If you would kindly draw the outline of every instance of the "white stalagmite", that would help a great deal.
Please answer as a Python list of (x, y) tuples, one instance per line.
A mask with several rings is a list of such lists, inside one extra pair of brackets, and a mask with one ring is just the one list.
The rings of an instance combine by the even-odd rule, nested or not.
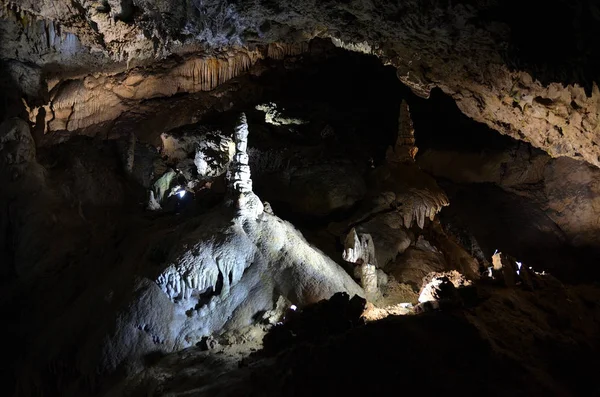
[(377, 268), (377, 263), (375, 255), (375, 250), (372, 238), (370, 234), (362, 234), (359, 236), (354, 227), (346, 237), (344, 250), (342, 256), (345, 261), (359, 265), (358, 274), (357, 274), (360, 279), (361, 285), (365, 291), (368, 300), (373, 301), (377, 300), (381, 295), (378, 287)]
[(239, 122), (234, 131), (234, 139), (236, 151), (233, 161), (233, 178), (231, 179), (233, 190), (240, 194), (252, 192), (252, 182), (250, 174), (250, 168), (248, 164), (247, 145), (248, 134), (249, 134), (245, 113), (240, 116)]
[(374, 265), (378, 265), (375, 256), (375, 250), (372, 238), (370, 234), (364, 234), (358, 235), (355, 228), (353, 228), (346, 237), (344, 250), (342, 255), (344, 260), (348, 262), (358, 264), (369, 263)]
[(247, 153), (248, 126), (245, 114), (243, 112), (234, 131), (234, 139), (236, 152), (231, 163), (229, 178), (230, 188), (234, 196), (234, 200), (241, 214), (249, 216), (257, 216), (262, 213), (264, 208), (262, 203), (252, 190), (252, 182), (249, 163), (249, 157)]

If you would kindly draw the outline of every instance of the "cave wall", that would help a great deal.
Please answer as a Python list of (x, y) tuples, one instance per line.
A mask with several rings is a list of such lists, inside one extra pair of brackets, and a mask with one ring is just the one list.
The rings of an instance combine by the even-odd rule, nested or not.
[[(60, 69), (59, 75), (71, 75), (82, 66), (88, 70), (109, 69), (125, 70), (128, 66), (143, 65), (171, 54), (206, 53), (218, 48), (241, 46), (250, 49), (255, 45), (272, 43), (276, 41), (303, 42), (315, 37), (333, 38), (335, 43), (347, 49), (377, 54), (386, 64), (395, 65), (400, 80), (425, 98), (436, 85), (451, 96), (466, 115), (512, 137), (527, 141), (554, 156), (566, 156), (583, 159), (596, 166), (600, 164), (597, 140), (599, 101), (593, 57), (595, 48), (588, 38), (599, 15), (598, 6), (585, 0), (554, 5), (538, 4), (544, 11), (544, 18), (540, 18), (510, 2), (485, 1), (481, 2), (405, 1), (400, 3), (355, 1), (345, 2), (286, 1), (277, 3), (262, 1), (252, 3), (212, 1), (203, 2), (109, 1), (102, 3), (86, 1), (17, 1), (2, 0), (3, 35), (14, 38), (3, 43), (2, 56), (4, 61), (15, 61), (43, 74)], [(554, 51), (553, 40), (557, 43), (556, 58), (535, 49), (537, 45)], [(42, 35), (30, 34), (32, 29), (42, 30)], [(561, 33), (556, 33), (553, 22), (558, 23)]]

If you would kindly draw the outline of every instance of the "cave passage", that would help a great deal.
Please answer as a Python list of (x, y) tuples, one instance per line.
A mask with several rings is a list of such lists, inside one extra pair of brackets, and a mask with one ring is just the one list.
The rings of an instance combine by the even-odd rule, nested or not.
[[(0, 181), (5, 187), (0, 196), (0, 277), (5, 288), (0, 305), (14, 322), (2, 334), (11, 341), (3, 371), (10, 394), (17, 396), (60, 396), (209, 395), (318, 395), (317, 375), (327, 373), (322, 392), (356, 394), (397, 392), (399, 383), (436, 381), (429, 392), (460, 390), (470, 395), (577, 395), (594, 381), (589, 369), (564, 365), (585, 359), (597, 363), (598, 295), (599, 224), (600, 170), (585, 162), (549, 154), (474, 121), (461, 112), (452, 97), (435, 88), (425, 100), (400, 81), (397, 69), (374, 56), (338, 48), (331, 40), (315, 39), (308, 43), (240, 50), (197, 59), (185, 54), (165, 58), (161, 64), (137, 65), (120, 72), (98, 73), (53, 82), (51, 106), (35, 108), (35, 117), (7, 118), (0, 127)], [(136, 6), (124, 1), (115, 20), (135, 21)], [(372, 366), (380, 358), (405, 357), (393, 366)], [(100, 12), (109, 13), (114, 2), (104, 2)]]

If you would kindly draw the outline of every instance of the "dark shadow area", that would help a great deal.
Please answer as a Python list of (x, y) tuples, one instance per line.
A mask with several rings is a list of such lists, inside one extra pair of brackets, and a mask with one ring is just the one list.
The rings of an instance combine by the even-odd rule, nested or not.
[(538, 206), (525, 198), (505, 191), (492, 184), (480, 184), (460, 185), (445, 182), (441, 184), (449, 197), (451, 205), (443, 210), (441, 214), (442, 222), (468, 231), (476, 238), (487, 259), (491, 258), (496, 250), (513, 256), (518, 260), (537, 270), (545, 270), (564, 279), (573, 276), (573, 270), (576, 266), (575, 252), (569, 245), (562, 231)]
[(22, 95), (19, 84), (14, 80), (9, 63), (4, 60), (0, 60), (0, 122), (10, 117), (18, 117), (28, 119), (28, 116), (21, 100)]
[(459, 150), (467, 152), (496, 151), (506, 150), (514, 146), (518, 142), (507, 136), (502, 135), (496, 131), (491, 129), (484, 124), (476, 122), (461, 112), (452, 98), (442, 92), (438, 87), (432, 90), (430, 99), (423, 99), (415, 96), (410, 98), (409, 103), (415, 130), (416, 145), (421, 153), (428, 149)]
[(260, 80), (265, 89), (263, 101), (279, 103), (290, 116), (310, 120), (309, 124), (298, 127), (298, 132), (305, 136), (306, 142), (320, 141), (320, 135), (327, 126), (332, 128), (336, 137), (336, 145), (343, 147), (350, 145), (360, 145), (362, 150), (372, 155), (377, 154), (380, 161), (386, 148), (395, 141), (397, 130), (397, 118), (399, 105), (402, 99), (412, 95), (407, 87), (401, 84), (397, 78), (395, 68), (383, 66), (378, 58), (336, 48), (329, 40), (311, 40), (310, 56), (299, 58), (299, 62), (271, 62), (275, 69), (264, 74)]
[[(538, 396), (599, 390), (592, 380), (592, 366), (583, 363), (582, 359), (598, 362), (593, 347), (577, 337), (577, 342), (565, 342), (559, 334), (573, 323), (562, 304), (550, 309), (550, 303), (523, 292), (512, 293), (487, 287), (477, 288), (480, 303), (471, 312), (458, 310), (413, 316), (391, 317), (366, 325), (358, 319), (361, 300), (338, 295), (298, 312), (289, 312), (283, 324), (272, 329), (265, 339), (265, 348), (255, 355), (259, 357), (276, 356), (272, 364), (249, 365), (252, 371), (247, 383), (240, 382), (240, 387), (255, 390), (258, 395), (306, 396), (311, 395), (392, 395), (401, 390), (427, 395), (438, 395), (450, 391), (469, 396)], [(533, 328), (549, 329), (562, 323), (559, 331), (540, 335)], [(520, 324), (521, 329), (502, 331), (504, 320), (509, 324)], [(550, 382), (537, 371), (542, 368), (553, 378)], [(548, 285), (541, 294), (558, 292)], [(478, 322), (471, 322), (470, 317), (476, 310)], [(535, 332), (534, 341), (529, 343), (529, 332)], [(535, 318), (540, 313), (547, 314), (549, 319)]]

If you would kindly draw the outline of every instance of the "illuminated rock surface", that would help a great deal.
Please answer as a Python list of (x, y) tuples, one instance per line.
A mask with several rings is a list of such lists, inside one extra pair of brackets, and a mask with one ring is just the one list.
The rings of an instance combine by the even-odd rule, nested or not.
[(400, 393), (486, 395), (600, 395), (595, 379), (600, 355), (599, 267), (600, 245), (598, 38), (600, 8), (590, 1), (524, 4), (514, 1), (299, 1), (0, 0), (0, 308), (6, 321), (0, 331), (5, 348), (0, 370), (3, 395), (25, 396), (392, 395)]
[[(560, 7), (544, 7), (544, 16), (513, 12), (519, 4), (488, 2), (474, 4), (436, 3), (424, 8), (419, 1), (342, 3), (284, 2), (275, 7), (270, 3), (261, 1), (250, 4), (226, 3), (214, 0), (204, 2), (160, 3), (146, 1), (99, 5), (77, 0), (72, 7), (68, 1), (4, 1), (2, 10), (4, 39), (1, 51), (17, 61), (8, 68), (11, 73), (31, 80), (26, 91), (34, 95), (46, 91), (45, 85), (36, 88), (39, 67), (65, 77), (80, 76), (67, 84), (52, 83), (53, 91), (66, 93), (50, 101), (49, 113), (55, 116), (48, 126), (52, 129), (74, 129), (115, 117), (127, 107), (121, 98), (171, 96), (179, 89), (186, 91), (210, 88), (252, 65), (255, 52), (241, 48), (249, 43), (263, 45), (265, 55), (277, 58), (304, 50), (302, 43), (314, 37), (333, 38), (337, 46), (364, 53), (372, 53), (396, 67), (398, 78), (419, 95), (427, 96), (436, 85), (452, 97), (466, 115), (514, 138), (523, 139), (555, 156), (564, 155), (583, 159), (597, 166), (600, 152), (596, 143), (599, 93), (594, 84), (597, 57), (580, 55), (576, 49), (594, 54), (596, 50), (588, 38), (594, 36), (598, 7), (584, 1), (581, 8), (565, 4)], [(215, 57), (184, 60), (168, 68), (165, 76), (144, 78), (142, 70), (123, 71), (175, 53), (184, 57), (200, 51)], [(546, 38), (540, 34), (546, 27), (563, 20), (564, 32)], [(117, 79), (111, 75), (81, 77), (81, 70), (113, 70)], [(548, 58), (556, 41), (563, 47), (560, 61)], [(24, 63), (32, 72), (20, 73)], [(217, 53), (221, 48), (229, 48), (224, 56)], [(91, 92), (93, 86), (103, 87)]]

